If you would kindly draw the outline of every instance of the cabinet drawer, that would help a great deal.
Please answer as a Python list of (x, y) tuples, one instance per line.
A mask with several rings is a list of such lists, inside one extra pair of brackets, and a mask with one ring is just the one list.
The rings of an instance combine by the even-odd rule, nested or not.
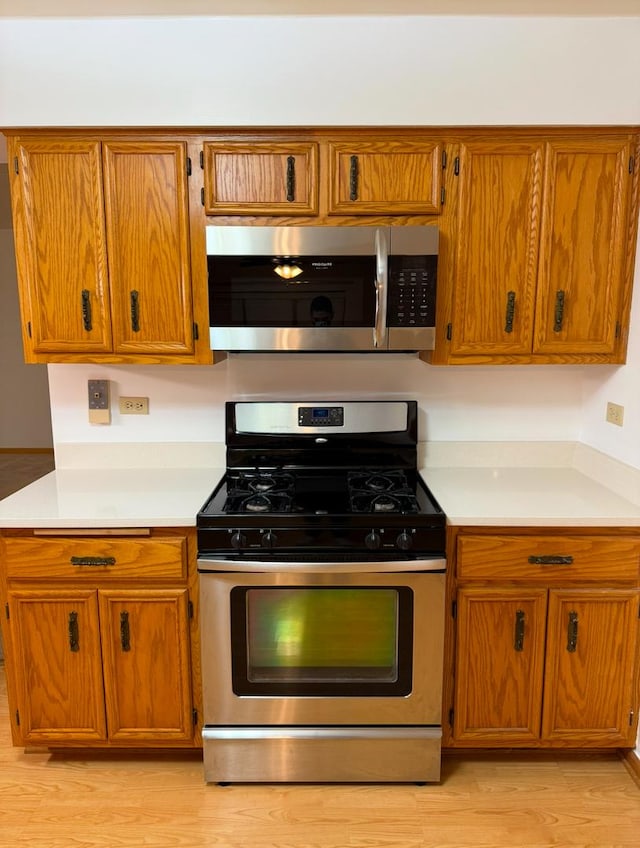
[(83, 538), (73, 539), (57, 538), (9, 538), (4, 540), (4, 552), (7, 576), (11, 578), (29, 578), (72, 577), (77, 579), (84, 575), (96, 577), (149, 579), (166, 578), (184, 578), (186, 574), (186, 539), (182, 537), (158, 537), (151, 539), (121, 539)]
[(640, 539), (614, 536), (519, 536), (497, 535), (493, 536), (461, 536), (457, 544), (457, 573), (460, 580), (506, 580), (557, 584), (578, 581), (613, 581), (634, 584), (638, 583), (640, 556)]

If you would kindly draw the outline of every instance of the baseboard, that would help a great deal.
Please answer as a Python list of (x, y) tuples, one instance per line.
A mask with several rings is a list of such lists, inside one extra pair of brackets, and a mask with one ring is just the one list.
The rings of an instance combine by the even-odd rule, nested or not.
[(629, 771), (639, 785), (640, 785), (640, 757), (637, 750), (626, 750), (621, 752), (621, 758)]
[(53, 455), (55, 449), (51, 448), (32, 448), (22, 447), (12, 448), (0, 447), (0, 454), (48, 454)]

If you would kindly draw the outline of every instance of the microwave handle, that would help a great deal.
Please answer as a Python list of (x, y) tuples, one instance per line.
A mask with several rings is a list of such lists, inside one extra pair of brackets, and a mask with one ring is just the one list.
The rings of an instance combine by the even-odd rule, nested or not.
[(375, 320), (373, 334), (373, 348), (387, 348), (387, 309), (388, 287), (388, 250), (389, 252), (387, 229), (377, 228), (375, 236), (376, 258), (376, 276), (375, 285), (376, 293)]

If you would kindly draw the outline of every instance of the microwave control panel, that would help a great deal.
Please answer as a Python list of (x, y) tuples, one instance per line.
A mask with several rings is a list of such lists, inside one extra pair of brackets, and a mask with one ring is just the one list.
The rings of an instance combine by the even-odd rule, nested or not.
[(429, 256), (391, 256), (389, 260), (387, 316), (387, 327), (435, 327), (436, 284), (437, 274), (437, 255)]

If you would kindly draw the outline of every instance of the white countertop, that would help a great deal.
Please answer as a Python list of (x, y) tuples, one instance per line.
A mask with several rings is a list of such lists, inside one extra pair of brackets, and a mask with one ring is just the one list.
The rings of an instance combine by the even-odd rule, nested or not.
[[(577, 452), (571, 444), (488, 445), (433, 444), (420, 469), (424, 478), (452, 525), (521, 526), (565, 526), (640, 527), (640, 500), (637, 495), (640, 473), (582, 446)], [(225, 467), (206, 467), (125, 468), (65, 468), (56, 470), (0, 502), (0, 528), (51, 528), (195, 526), (197, 514), (221, 478)]]
[(490, 467), (465, 467), (449, 468), (439, 467), (422, 470), (423, 477), (452, 525), (559, 526), (637, 526), (640, 530), (640, 507), (603, 485), (572, 468)]
[(206, 468), (132, 469), (67, 469), (54, 471), (15, 493), (0, 501), (0, 528), (78, 528), (97, 527), (101, 528), (195, 526), (196, 516), (224, 472), (224, 468)]

